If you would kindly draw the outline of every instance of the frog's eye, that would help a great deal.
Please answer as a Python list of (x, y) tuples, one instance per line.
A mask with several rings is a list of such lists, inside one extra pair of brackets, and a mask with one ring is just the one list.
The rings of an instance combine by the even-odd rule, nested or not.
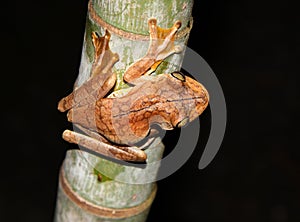
[(184, 127), (188, 122), (189, 124), (189, 119), (190, 118), (186, 117), (184, 119), (177, 123), (176, 127), (179, 128)]
[(184, 74), (178, 71), (174, 71), (176, 72), (172, 72), (171, 75), (175, 78), (183, 82), (185, 82), (185, 78), (186, 79)]

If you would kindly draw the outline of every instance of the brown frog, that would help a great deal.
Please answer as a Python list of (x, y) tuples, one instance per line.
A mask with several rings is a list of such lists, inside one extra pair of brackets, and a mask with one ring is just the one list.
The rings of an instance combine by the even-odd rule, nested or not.
[[(166, 130), (171, 130), (177, 127), (182, 127), (199, 116), (204, 111), (208, 104), (209, 98), (207, 90), (197, 81), (178, 72), (174, 72), (170, 74), (162, 74), (155, 76), (150, 75), (163, 60), (170, 55), (181, 51), (180, 47), (174, 45), (174, 37), (181, 24), (178, 20), (170, 29), (163, 29), (157, 26), (156, 19), (149, 19), (150, 45), (145, 56), (128, 67), (124, 74), (124, 80), (132, 85), (128, 93), (119, 97), (104, 98), (116, 83), (116, 76), (112, 71), (112, 67), (119, 60), (118, 55), (110, 51), (109, 44), (110, 35), (108, 30), (102, 38), (95, 32), (91, 33), (95, 52), (95, 57), (91, 72), (91, 78), (58, 103), (58, 109), (63, 112), (68, 110), (68, 120), (73, 123), (87, 135), (68, 130), (64, 131), (63, 138), (67, 141), (81, 145), (95, 152), (126, 161), (145, 161), (147, 157), (143, 149), (149, 145), (157, 131), (151, 127), (155, 124)], [(141, 141), (147, 141), (140, 147), (133, 146)]]

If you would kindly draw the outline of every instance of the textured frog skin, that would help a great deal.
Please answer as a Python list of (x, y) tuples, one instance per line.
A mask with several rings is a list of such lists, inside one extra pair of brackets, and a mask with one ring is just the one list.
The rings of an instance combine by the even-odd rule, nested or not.
[[(110, 35), (108, 30), (102, 38), (95, 32), (92, 33), (92, 39), (95, 50), (90, 79), (79, 87), (75, 88), (73, 92), (67, 96), (61, 99), (58, 105), (58, 109), (62, 112), (68, 111), (67, 117), (69, 121), (74, 123), (84, 134), (68, 130), (64, 131), (63, 136), (66, 141), (81, 145), (97, 153), (123, 160), (130, 161), (145, 161), (147, 157), (143, 151), (133, 145), (145, 139), (153, 131), (151, 127), (155, 124), (166, 130), (171, 130), (176, 127), (180, 127), (195, 119), (204, 111), (208, 104), (209, 98), (208, 93), (202, 85), (190, 77), (186, 77), (179, 72), (175, 72), (170, 74), (162, 74), (155, 76), (149, 76), (165, 58), (174, 53), (180, 52), (180, 47), (174, 45), (174, 37), (181, 24), (178, 20), (170, 29), (163, 29), (158, 27), (155, 19), (150, 19), (148, 23), (150, 35), (150, 45), (148, 51), (145, 56), (128, 67), (124, 74), (124, 80), (132, 86), (129, 92), (126, 95), (109, 98), (105, 97), (114, 86), (116, 81), (116, 74), (112, 71), (115, 63), (119, 60), (119, 56), (111, 51), (109, 48)], [(151, 139), (141, 147), (145, 148)]]
[(147, 136), (152, 125), (157, 124), (162, 128), (168, 130), (175, 128), (178, 123), (187, 117), (191, 121), (200, 115), (208, 105), (208, 94), (206, 90), (201, 84), (189, 77), (185, 77), (185, 81), (181, 81), (169, 74), (162, 74), (139, 82), (127, 95), (119, 98), (106, 98), (100, 99), (94, 104), (89, 104), (74, 108), (68, 113), (68, 120), (72, 122), (80, 125), (86, 128), (92, 129), (98, 132), (106, 138), (111, 141), (118, 144), (133, 144), (138, 142)]

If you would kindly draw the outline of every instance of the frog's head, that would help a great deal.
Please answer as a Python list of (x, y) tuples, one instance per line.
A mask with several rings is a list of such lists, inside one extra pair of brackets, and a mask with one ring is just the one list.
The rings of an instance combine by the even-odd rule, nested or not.
[(197, 118), (205, 110), (208, 105), (209, 99), (209, 95), (207, 91), (203, 85), (192, 78), (184, 75), (183, 73), (177, 71), (172, 73), (167, 77), (173, 82), (173, 86), (175, 87), (177, 92), (178, 102), (176, 102), (177, 112), (176, 118), (173, 118), (172, 125), (176, 127), (182, 127)]

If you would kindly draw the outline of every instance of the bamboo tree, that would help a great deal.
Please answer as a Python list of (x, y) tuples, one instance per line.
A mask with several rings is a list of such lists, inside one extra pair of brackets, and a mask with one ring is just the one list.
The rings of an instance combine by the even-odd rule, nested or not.
[[(59, 222), (76, 221), (88, 221), (92, 222), (109, 221), (140, 222), (146, 220), (151, 204), (155, 197), (156, 189), (155, 177), (159, 168), (159, 161), (162, 157), (164, 148), (160, 138), (156, 138), (147, 151), (147, 167), (141, 168), (111, 161), (80, 150), (68, 150), (60, 172), (56, 211), (54, 221)], [(191, 0), (92, 0), (89, 3), (89, 10), (87, 18), (85, 35), (82, 53), (81, 64), (76, 86), (80, 85), (88, 79), (91, 69), (94, 56), (91, 34), (95, 31), (103, 35), (107, 29), (111, 34), (110, 48), (112, 52), (119, 54), (120, 60), (114, 65), (114, 70), (118, 75), (117, 83), (114, 90), (119, 90), (126, 87), (122, 75), (128, 66), (146, 54), (149, 44), (148, 19), (152, 17), (157, 19), (158, 25), (165, 28), (171, 27), (176, 20), (180, 20), (183, 24), (176, 37), (177, 44), (186, 44), (192, 23), (191, 13), (193, 1)], [(183, 52), (171, 56), (157, 68), (156, 74), (178, 70), (183, 58)]]

